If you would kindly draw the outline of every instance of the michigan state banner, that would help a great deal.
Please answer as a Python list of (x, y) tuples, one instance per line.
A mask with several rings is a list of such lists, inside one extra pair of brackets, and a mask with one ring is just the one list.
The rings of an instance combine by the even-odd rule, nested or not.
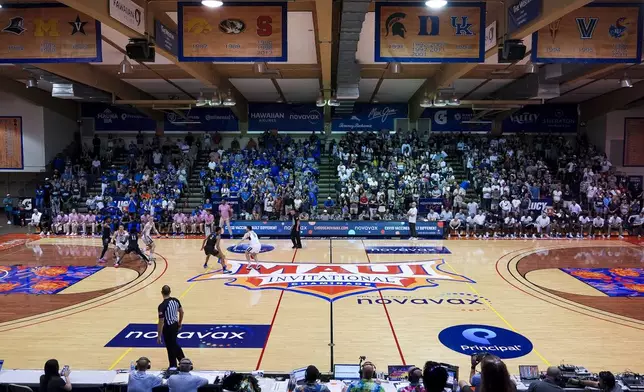
[(430, 9), (424, 3), (407, 3), (385, 2), (376, 4), (375, 15), (375, 62), (382, 62), (464, 62), (483, 62), (485, 55), (485, 3), (449, 3), (446, 7), (439, 9)]
[(0, 63), (34, 63), (57, 62), (102, 62), (100, 22), (72, 8), (67, 7), (61, 4), (48, 3), (46, 4), (3, 4), (0, 10)]
[(641, 4), (611, 4), (593, 3), (573, 11), (544, 27), (533, 34), (533, 40), (532, 61), (543, 63), (558, 63), (573, 62), (596, 63), (639, 63), (641, 56), (642, 30), (642, 21)]
[(276, 62), (287, 61), (287, 3), (274, 2), (276, 3), (227, 3), (223, 6), (214, 9), (206, 7), (198, 3), (178, 3), (179, 54), (178, 59), (182, 61), (268, 61)]

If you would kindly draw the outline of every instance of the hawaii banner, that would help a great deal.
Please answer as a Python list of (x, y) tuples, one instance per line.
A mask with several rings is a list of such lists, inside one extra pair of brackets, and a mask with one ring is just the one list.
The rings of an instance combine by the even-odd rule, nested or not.
[(276, 129), (281, 132), (304, 132), (309, 133), (313, 131), (323, 131), (324, 127), (324, 116), (322, 110), (313, 104), (273, 104), (251, 103), (249, 106), (249, 131), (262, 131)]
[(93, 118), (94, 122), (95, 131), (155, 131), (157, 127), (156, 121), (143, 115), (135, 109), (124, 107), (111, 106), (103, 104), (86, 103), (81, 106), (82, 117)]
[(287, 61), (287, 3), (274, 2), (276, 3), (227, 3), (223, 6), (215, 9), (209, 8), (197, 3), (178, 3), (179, 61), (269, 61), (276, 62)]
[(641, 59), (642, 27), (641, 14), (641, 4), (605, 4), (593, 3), (569, 13), (533, 34), (532, 57), (532, 62), (549, 63), (582, 62), (587, 63), (639, 63)]
[(164, 129), (165, 132), (205, 131), (236, 132), (239, 130), (238, 120), (231, 110), (226, 108), (196, 108), (184, 113), (184, 117), (174, 112), (165, 114)]
[(408, 105), (404, 104), (363, 104), (355, 103), (352, 114), (344, 114), (336, 116), (332, 119), (332, 132), (365, 131), (376, 132), (385, 129), (390, 130), (394, 130), (394, 120), (397, 118), (408, 118)]
[(72, 8), (53, 3), (51, 4), (3, 4), (0, 14), (0, 28), (2, 38), (0, 42), (0, 63), (49, 63), (72, 62), (102, 62), (101, 29), (100, 22)]
[(385, 2), (376, 4), (375, 15), (375, 62), (382, 62), (477, 62), (483, 62), (485, 55), (485, 3), (450, 3), (442, 9), (430, 9), (424, 3)]
[(0, 117), (0, 169), (24, 169), (22, 117)]

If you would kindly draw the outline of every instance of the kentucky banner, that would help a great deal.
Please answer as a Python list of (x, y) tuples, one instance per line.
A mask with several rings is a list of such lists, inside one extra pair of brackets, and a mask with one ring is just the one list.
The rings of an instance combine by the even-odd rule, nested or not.
[(0, 169), (24, 169), (23, 140), (22, 117), (7, 117), (1, 116), (0, 121)]
[(179, 61), (270, 61), (274, 62), (287, 61), (287, 2), (234, 4), (227, 3), (223, 6), (215, 9), (211, 9), (198, 3), (186, 3), (178, 3)]
[(355, 103), (352, 114), (343, 114), (332, 119), (332, 132), (363, 131), (379, 131), (385, 129), (394, 130), (394, 120), (397, 118), (407, 118), (408, 114), (408, 105), (404, 104), (363, 104)]
[(270, 103), (266, 104), (256, 103), (251, 103), (249, 106), (249, 131), (263, 131), (272, 129), (276, 129), (283, 132), (303, 132), (322, 131), (324, 127), (324, 118), (323, 111), (313, 104), (284, 104)]
[(383, 2), (376, 3), (375, 16), (375, 62), (382, 62), (483, 62), (485, 55), (485, 3), (449, 3), (446, 7), (439, 9), (428, 8), (424, 3), (405, 3)]
[(639, 63), (641, 58), (642, 29), (641, 12), (641, 4), (605, 4), (593, 3), (581, 8), (574, 10), (533, 34), (532, 57), (533, 62), (547, 63), (568, 62), (603, 63)]
[(82, 117), (94, 118), (95, 131), (155, 131), (157, 126), (156, 121), (143, 115), (139, 112), (133, 109), (102, 104), (87, 103), (81, 106)]
[(470, 109), (444, 109), (430, 108), (423, 111), (420, 118), (427, 118), (431, 119), (431, 132), (452, 131), (491, 131), (491, 124), (482, 122), (480, 123), (463, 123), (467, 121), (472, 121), (476, 113)]
[(502, 128), (502, 132), (515, 133), (525, 132), (532, 133), (542, 132), (561, 133), (577, 133), (578, 121), (577, 105), (571, 105), (529, 105), (518, 111), (512, 114), (503, 121)]
[(212, 131), (235, 132), (239, 131), (238, 120), (231, 110), (226, 108), (196, 108), (185, 113), (184, 117), (173, 112), (165, 114), (164, 128), (164, 132), (206, 131)]
[(100, 22), (74, 9), (58, 4), (3, 4), (0, 14), (0, 27), (2, 34), (2, 42), (0, 46), (0, 63), (48, 63), (71, 62), (102, 62), (101, 31)]

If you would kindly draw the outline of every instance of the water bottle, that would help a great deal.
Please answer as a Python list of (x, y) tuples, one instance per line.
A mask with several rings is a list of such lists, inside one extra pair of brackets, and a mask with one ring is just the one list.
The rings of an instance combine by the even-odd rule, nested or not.
[(135, 361), (131, 361), (130, 366), (130, 371), (131, 373), (135, 371), (136, 370), (136, 366)]

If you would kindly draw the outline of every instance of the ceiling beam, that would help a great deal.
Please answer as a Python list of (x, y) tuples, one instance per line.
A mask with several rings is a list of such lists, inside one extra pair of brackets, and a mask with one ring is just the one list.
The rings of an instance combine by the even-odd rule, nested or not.
[(628, 105), (644, 98), (644, 81), (633, 84), (633, 88), (619, 88), (610, 92), (588, 100), (580, 104), (580, 121), (585, 122), (603, 115), (611, 111), (622, 109)]
[[(332, 66), (331, 62), (332, 56), (332, 37), (333, 7), (332, 0), (315, 0), (315, 19), (317, 27), (316, 34), (319, 55), (318, 62), (321, 67), (321, 86), (324, 93), (324, 97), (327, 101), (331, 98), (332, 78)], [(325, 116), (325, 120), (330, 121), (331, 117), (331, 109), (327, 104), (324, 108)]]
[[(247, 100), (234, 87), (227, 79), (222, 77), (215, 72), (212, 63), (207, 63), (179, 62), (177, 57), (157, 46), (155, 51), (164, 57), (173, 62), (183, 70), (194, 78), (202, 82), (207, 87), (212, 88), (216, 87), (224, 91), (231, 90), (236, 99), (237, 105), (231, 108), (241, 122), (247, 122)], [(109, 16), (109, 1), (65, 0), (58, 1), (95, 19), (130, 38), (144, 38), (144, 36), (119, 22)], [(156, 12), (154, 6), (161, 3), (150, 3), (146, 13), (146, 24), (148, 33), (154, 31), (154, 20), (157, 19), (171, 29), (177, 32), (177, 24), (164, 12)], [(143, 6), (143, 2), (139, 0), (136, 2)], [(176, 11), (176, 2), (174, 5)]]
[[(40, 63), (36, 64), (32, 64), (32, 66), (59, 76), (63, 78), (93, 87), (113, 94), (122, 99), (134, 100), (147, 99), (155, 99), (152, 96), (123, 81), (117, 77), (105, 72), (100, 71), (90, 64), (86, 63), (68, 64), (70, 63)], [(144, 113), (150, 117), (158, 121), (163, 121), (163, 113), (147, 109), (139, 109)]]
[[(409, 100), (409, 117), (411, 121), (416, 121), (419, 117), (423, 110), (419, 105), (424, 96), (425, 92), (432, 94), (442, 87), (449, 85), (476, 67), (477, 63), (450, 63), (448, 64), (443, 64), (438, 72), (432, 77), (427, 79)], [(509, 37), (511, 39), (522, 39), (570, 12), (591, 2), (591, 0), (552, 0), (550, 1), (544, 1), (541, 14), (535, 20), (512, 33)], [(505, 20), (504, 16), (506, 11), (506, 7), (501, 7), (496, 19), (498, 21)], [(496, 47), (485, 53), (486, 58), (498, 50)], [(498, 31), (504, 31), (500, 27)]]
[(68, 118), (75, 121), (78, 120), (78, 107), (77, 103), (69, 100), (55, 98), (49, 93), (39, 88), (25, 88), (25, 83), (2, 76), (0, 76), (0, 90), (18, 97), (24, 100), (51, 110)]

